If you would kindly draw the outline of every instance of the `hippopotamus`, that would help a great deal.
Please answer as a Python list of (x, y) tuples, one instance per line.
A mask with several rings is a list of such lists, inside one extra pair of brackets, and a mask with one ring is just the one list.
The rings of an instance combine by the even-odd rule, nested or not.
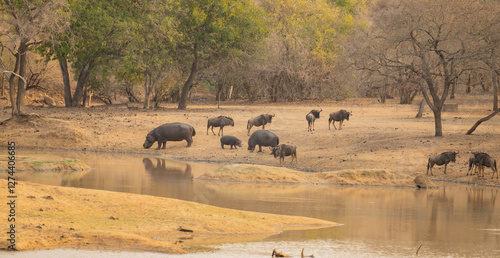
[(196, 134), (195, 130), (192, 125), (181, 123), (168, 123), (160, 126), (154, 129), (146, 135), (146, 139), (143, 145), (144, 148), (150, 148), (154, 143), (154, 142), (158, 141), (158, 146), (157, 150), (166, 148), (166, 141), (178, 141), (187, 140), (187, 147), (190, 147), (193, 141), (192, 137)]
[(233, 145), (236, 150), (237, 148), (236, 146), (242, 147), (242, 141), (236, 137), (234, 136), (226, 135), (228, 136), (222, 136), (220, 139), (222, 149), (224, 149), (224, 145), (230, 145), (231, 147), (231, 149), (233, 149)]
[(252, 153), (253, 152), (256, 146), (259, 145), (259, 152), (262, 152), (262, 146), (267, 146), (274, 147), (279, 145), (279, 137), (277, 136), (273, 133), (267, 130), (257, 130), (249, 137), (248, 142), (248, 151), (249, 149)]

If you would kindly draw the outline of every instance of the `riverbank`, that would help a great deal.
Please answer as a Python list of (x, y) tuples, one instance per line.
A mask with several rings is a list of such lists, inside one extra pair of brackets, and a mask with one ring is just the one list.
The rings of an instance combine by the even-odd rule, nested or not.
[[(18, 181), (15, 189), (17, 194), (15, 212), (15, 228), (16, 250), (63, 248), (105, 249), (114, 250), (152, 251), (173, 254), (187, 253), (187, 247), (178, 239), (202, 237), (223, 242), (251, 241), (261, 239), (284, 230), (296, 230), (334, 226), (338, 225), (333, 222), (303, 217), (277, 215), (226, 209), (195, 203), (160, 197), (95, 190), (49, 186)], [(6, 193), (7, 180), (0, 179), (1, 190)], [(8, 241), (1, 241), (0, 249), (8, 249)], [(7, 197), (1, 194), (0, 202), (8, 203)], [(2, 209), (3, 217), (7, 218), (6, 209)]]

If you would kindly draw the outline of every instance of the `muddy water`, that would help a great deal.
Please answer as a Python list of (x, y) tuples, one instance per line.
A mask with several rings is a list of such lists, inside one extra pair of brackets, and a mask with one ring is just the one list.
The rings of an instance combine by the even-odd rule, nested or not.
[[(290, 231), (258, 241), (214, 246), (218, 251), (182, 257), (205, 257), (238, 256), (255, 257), (270, 256), (269, 251), (275, 248), (290, 255), (299, 256), (301, 249), (305, 248), (305, 254), (313, 254), (317, 257), (397, 257), (414, 255), (420, 246), (419, 256), (435, 257), (439, 256), (500, 257), (500, 208), (497, 202), (500, 192), (499, 188), (484, 188), (460, 185), (449, 185), (440, 189), (424, 190), (405, 188), (351, 187), (313, 185), (283, 185), (231, 183), (190, 180), (193, 176), (218, 168), (220, 164), (190, 163), (140, 156), (69, 152), (55, 152), (49, 154), (80, 159), (95, 169), (87, 173), (35, 173), (25, 172), (16, 174), (20, 180), (71, 187), (76, 187), (143, 194), (187, 200), (222, 207), (242, 210), (312, 217), (343, 223), (341, 227), (302, 231)], [(133, 253), (121, 253), (125, 256), (137, 256)], [(73, 251), (57, 250), (66, 254)], [(34, 154), (27, 151), (21, 155)]]

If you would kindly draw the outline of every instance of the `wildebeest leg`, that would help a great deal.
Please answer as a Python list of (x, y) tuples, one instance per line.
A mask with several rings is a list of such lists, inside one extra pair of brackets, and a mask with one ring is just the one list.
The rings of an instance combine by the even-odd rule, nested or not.
[(212, 125), (211, 130), (213, 133), (214, 136), (215, 134), (214, 129), (213, 131), (214, 125), (213, 127)]
[(250, 129), (252, 128), (249, 128), (248, 131), (247, 136), (250, 136)]
[(337, 129), (335, 125), (335, 121), (333, 121), (332, 124), (335, 129), (336, 131)]
[(444, 174), (446, 174), (447, 163), (446, 165), (445, 163)]
[(343, 120), (339, 122), (339, 130), (343, 130), (342, 129)]
[(429, 158), (428, 162), (426, 175), (429, 175), (429, 169), (431, 173), (431, 177), (433, 175), (432, 170), (432, 166), (433, 168), (434, 164)]
[(219, 137), (221, 133), (222, 130), (222, 137), (223, 135), (223, 127), (220, 127), (218, 134)]

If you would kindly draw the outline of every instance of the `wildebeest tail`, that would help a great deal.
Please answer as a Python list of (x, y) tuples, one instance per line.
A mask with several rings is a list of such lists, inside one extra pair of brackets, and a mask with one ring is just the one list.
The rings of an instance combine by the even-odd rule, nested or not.
[(469, 172), (472, 168), (474, 162), (474, 158), (472, 156), (469, 160), (469, 170), (468, 170)]
[(247, 129), (250, 129), (250, 124), (251, 124), (250, 120), (248, 120), (247, 125)]

